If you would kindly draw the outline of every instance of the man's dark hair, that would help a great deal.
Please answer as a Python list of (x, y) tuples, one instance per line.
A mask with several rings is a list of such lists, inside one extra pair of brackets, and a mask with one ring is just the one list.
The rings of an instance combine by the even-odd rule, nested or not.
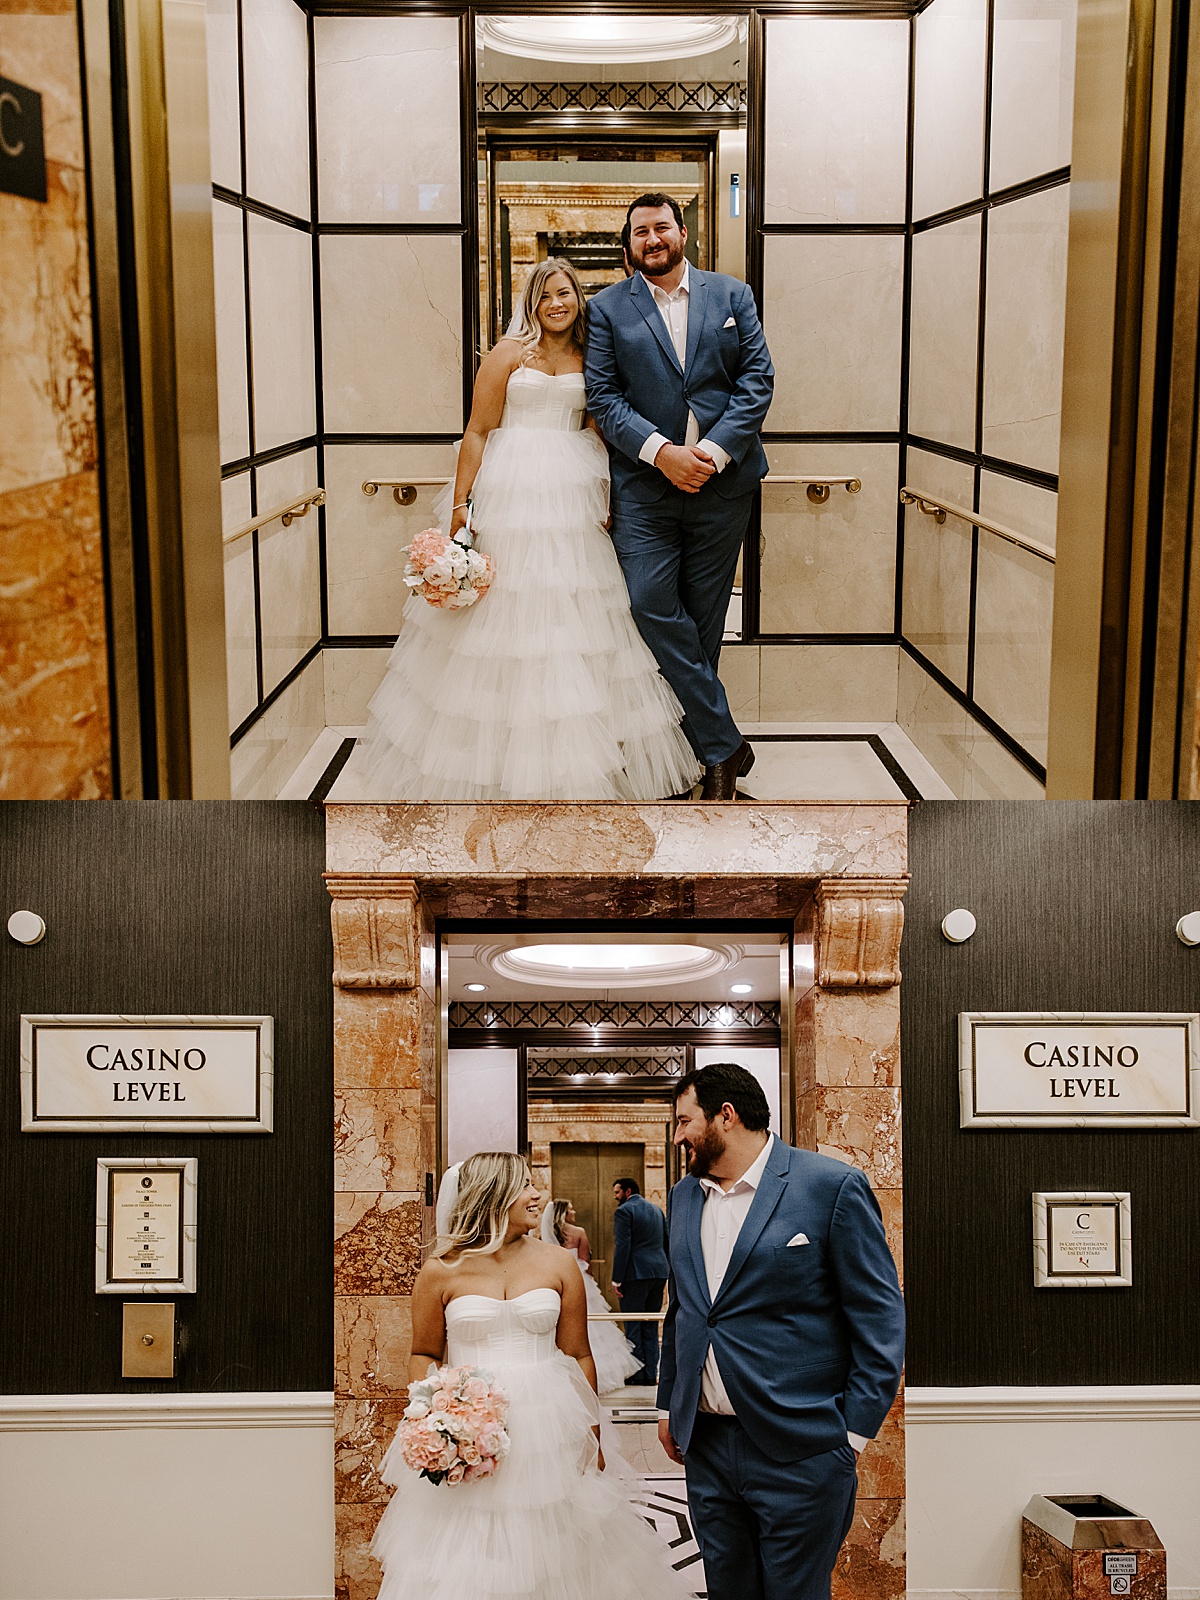
[(641, 195), (632, 201), (627, 210), (626, 223), (626, 236), (630, 227), (632, 214), (635, 209), (669, 207), (680, 230), (684, 228), (683, 214), (676, 200), (670, 195), (660, 192), (651, 192)]
[(730, 1062), (714, 1062), (689, 1072), (680, 1079), (674, 1090), (673, 1099), (676, 1104), (688, 1089), (692, 1090), (706, 1119), (711, 1121), (725, 1103), (731, 1104), (747, 1131), (767, 1131), (769, 1124), (769, 1106), (762, 1087), (754, 1076), (740, 1065)]
[(636, 1179), (625, 1177), (620, 1177), (613, 1180), (614, 1186), (624, 1189), (627, 1193), (640, 1194), (640, 1185)]

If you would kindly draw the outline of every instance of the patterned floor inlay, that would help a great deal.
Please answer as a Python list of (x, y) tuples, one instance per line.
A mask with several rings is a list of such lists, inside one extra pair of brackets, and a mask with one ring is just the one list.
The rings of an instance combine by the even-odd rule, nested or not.
[(696, 1585), (692, 1592), (701, 1600), (705, 1596), (703, 1568), (699, 1551), (691, 1525), (683, 1479), (677, 1476), (647, 1475), (642, 1478), (642, 1494), (636, 1501), (649, 1523), (668, 1545), (675, 1569), (684, 1574)]

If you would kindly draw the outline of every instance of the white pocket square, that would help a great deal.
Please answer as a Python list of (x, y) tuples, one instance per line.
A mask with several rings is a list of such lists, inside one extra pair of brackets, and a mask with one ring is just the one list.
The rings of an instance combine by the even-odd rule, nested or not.
[(730, 316), (723, 325), (723, 328), (736, 327), (736, 319), (732, 316)]
[(810, 1241), (805, 1233), (801, 1232), (792, 1237), (787, 1243), (787, 1247), (808, 1245)]

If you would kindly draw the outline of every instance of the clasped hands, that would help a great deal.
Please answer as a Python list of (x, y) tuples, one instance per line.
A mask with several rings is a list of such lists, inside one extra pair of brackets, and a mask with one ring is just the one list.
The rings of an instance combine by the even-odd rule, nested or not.
[(654, 466), (663, 473), (674, 486), (687, 493), (697, 493), (716, 472), (716, 467), (710, 456), (696, 446), (677, 446), (669, 442), (663, 444), (654, 459)]

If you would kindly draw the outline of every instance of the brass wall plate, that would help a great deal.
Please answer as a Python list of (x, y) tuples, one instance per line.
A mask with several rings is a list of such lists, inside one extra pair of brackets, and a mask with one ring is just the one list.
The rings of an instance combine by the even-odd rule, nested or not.
[(175, 1374), (175, 1306), (173, 1302), (142, 1302), (123, 1303), (122, 1376), (126, 1378), (173, 1378)]

